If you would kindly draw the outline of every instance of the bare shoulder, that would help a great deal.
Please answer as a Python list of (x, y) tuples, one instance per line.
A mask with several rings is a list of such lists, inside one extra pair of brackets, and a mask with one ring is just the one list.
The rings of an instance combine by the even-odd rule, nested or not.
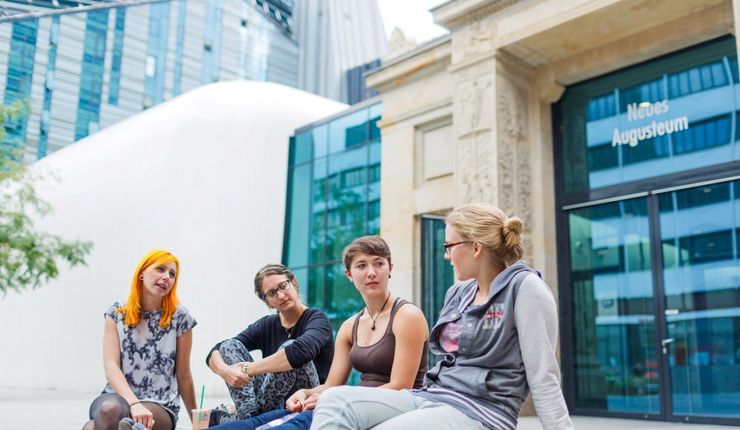
[(352, 329), (356, 315), (352, 315), (352, 316), (344, 321), (340, 327), (337, 333), (336, 340), (337, 342), (342, 341), (351, 342), (352, 334)]
[[(420, 308), (412, 304), (407, 304), (398, 308), (394, 320), (394, 325), (393, 329), (395, 333), (397, 327), (402, 327), (405, 329), (410, 326), (427, 328), (427, 322), (423, 312), (422, 312)], [(397, 321), (399, 324), (395, 324)]]

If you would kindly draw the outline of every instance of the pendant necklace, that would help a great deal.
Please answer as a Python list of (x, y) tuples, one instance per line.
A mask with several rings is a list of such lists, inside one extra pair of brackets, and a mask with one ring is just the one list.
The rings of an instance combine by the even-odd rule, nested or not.
[(375, 331), (376, 327), (376, 321), (377, 319), (384, 309), (384, 308), (387, 303), (390, 296), (390, 292), (389, 292), (380, 310), (373, 319), (372, 315), (370, 315), (369, 310), (366, 306), (366, 309), (369, 315), (372, 321), (372, 323), (371, 330)]

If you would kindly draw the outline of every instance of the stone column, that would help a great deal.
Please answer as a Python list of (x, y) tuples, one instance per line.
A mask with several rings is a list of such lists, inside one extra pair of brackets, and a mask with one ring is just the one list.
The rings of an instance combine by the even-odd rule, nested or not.
[(530, 232), (532, 227), (531, 141), (532, 137), (530, 107), (534, 77), (532, 70), (507, 54), (497, 51), (495, 47), (495, 23), (489, 18), (483, 17), (454, 32), (452, 42), (452, 64), (449, 69), (455, 80), (454, 110), (455, 142), (455, 201), (457, 205), (478, 201), (490, 202), (510, 214), (520, 217), (524, 222), (526, 232)]

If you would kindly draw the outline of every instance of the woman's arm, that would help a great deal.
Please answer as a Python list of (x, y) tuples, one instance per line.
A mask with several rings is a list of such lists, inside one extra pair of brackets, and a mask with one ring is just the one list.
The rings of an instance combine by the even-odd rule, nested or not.
[(411, 305), (404, 305), (399, 308), (395, 316), (392, 329), (395, 337), (395, 351), (390, 380), (387, 384), (381, 385), (380, 388), (399, 390), (412, 388), (417, 376), (425, 343), (429, 335), (427, 322), (422, 312), (418, 307)]
[(306, 321), (305, 330), (295, 338), (293, 342), (284, 348), (279, 350), (273, 354), (249, 364), (248, 367), (248, 373), (250, 377), (255, 375), (289, 370), (301, 367), (309, 362), (314, 361), (319, 354), (323, 347), (332, 341), (332, 330), (329, 320), (323, 312), (313, 312)]
[(145, 407), (141, 403), (128, 384), (121, 368), (121, 360), (120, 341), (115, 322), (109, 316), (105, 316), (105, 321), (103, 339), (103, 355), (105, 376), (108, 382), (115, 392), (124, 398), (130, 406), (131, 415), (134, 420), (143, 424), (151, 429), (153, 425), (153, 414)]
[(522, 284), (516, 301), (514, 313), (526, 378), (532, 394), (536, 411), (544, 430), (568, 430), (573, 428), (560, 386), (560, 372), (556, 356), (556, 349), (558, 330), (557, 306), (548, 286), (537, 275), (528, 275)]
[(354, 315), (343, 323), (337, 335), (334, 353), (330, 369), (325, 383), (311, 389), (304, 389), (300, 390), (290, 397), (286, 403), (286, 408), (294, 412), (307, 409), (313, 409), (318, 399), (318, 395), (325, 390), (331, 387), (342, 385), (346, 383), (352, 369), (349, 360), (349, 355), (352, 344), (352, 330)]
[[(176, 378), (180, 395), (188, 411), (197, 408), (196, 403), (194, 385), (190, 365), (190, 357), (192, 346), (192, 329), (182, 334), (177, 338), (176, 361)], [(191, 414), (188, 415), (192, 421)]]

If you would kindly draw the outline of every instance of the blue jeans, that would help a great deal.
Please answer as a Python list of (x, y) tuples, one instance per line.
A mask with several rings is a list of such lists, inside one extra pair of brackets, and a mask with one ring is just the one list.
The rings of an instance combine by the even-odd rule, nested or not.
[[(254, 430), (258, 427), (271, 421), (282, 417), (291, 413), (285, 409), (278, 409), (247, 419), (223, 424), (210, 428), (221, 430)], [(307, 430), (310, 428), (313, 416), (313, 411), (309, 410), (300, 413), (290, 420), (272, 429), (295, 430)]]

